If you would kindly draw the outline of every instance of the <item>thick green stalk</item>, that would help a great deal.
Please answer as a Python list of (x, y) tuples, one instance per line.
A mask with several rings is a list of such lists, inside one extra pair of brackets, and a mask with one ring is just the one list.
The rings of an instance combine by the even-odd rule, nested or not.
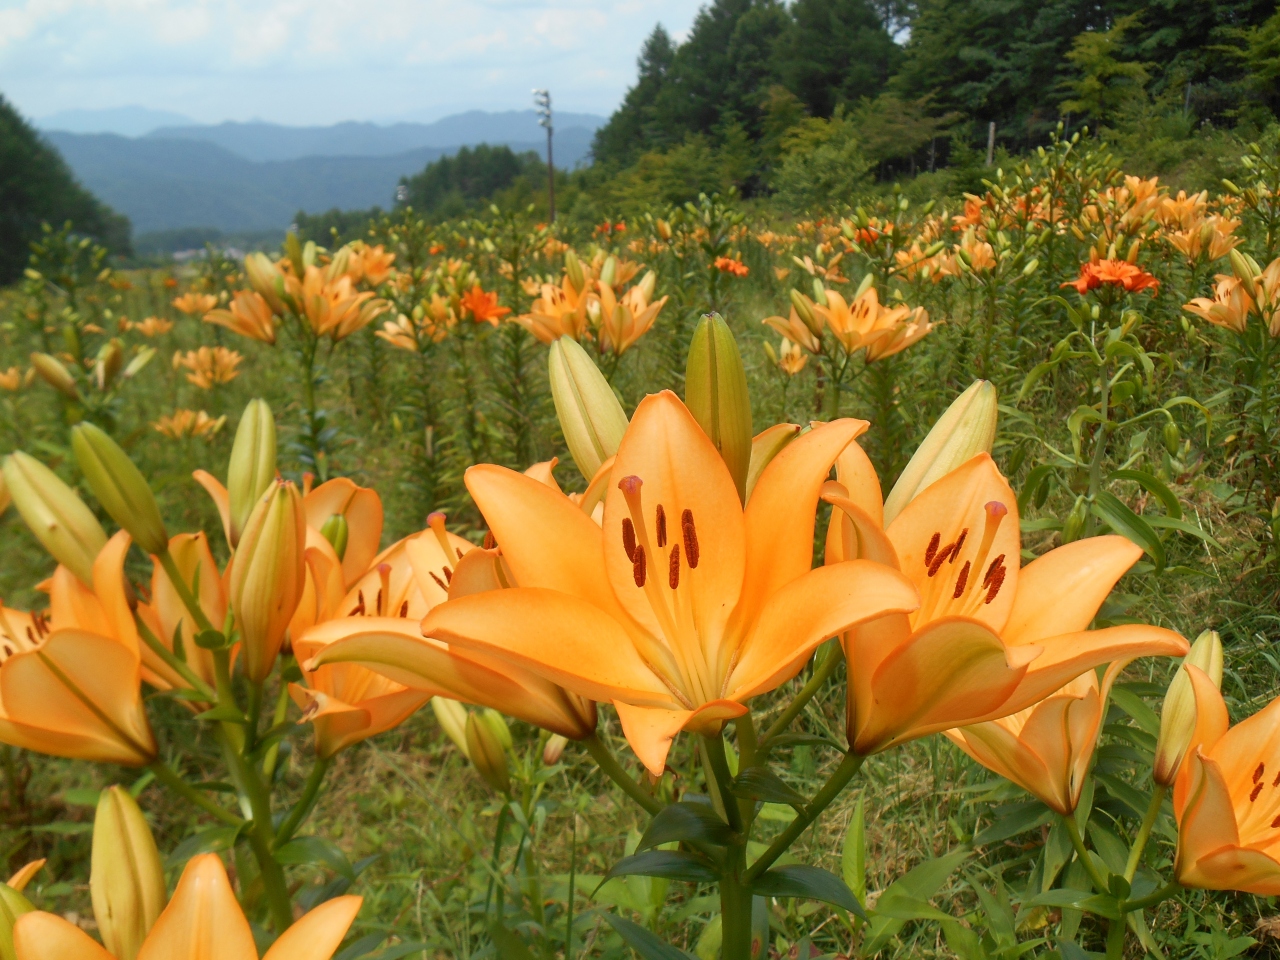
[(1126, 929), (1126, 920), (1123, 915), (1120, 919), (1109, 919), (1106, 943), (1106, 960), (1122, 960), (1123, 954), (1123, 948)]
[(302, 794), (276, 832), (274, 844), (277, 848), (291, 840), (295, 832), (307, 818), (314, 806), (332, 759), (317, 759), (313, 766), (303, 789)]
[(708, 768), (708, 779), (719, 795), (728, 824), (737, 834), (742, 832), (743, 820), (737, 799), (729, 788), (733, 778), (728, 763), (723, 738), (719, 732), (713, 735), (704, 735), (701, 739)]
[(1169, 882), (1169, 883), (1144, 897), (1134, 900), (1126, 901), (1121, 907), (1126, 913), (1145, 909), (1154, 906), (1175, 895), (1181, 889), (1181, 885), (1176, 879)]
[(1124, 874), (1126, 881), (1132, 881), (1153, 828), (1160, 812), (1161, 807), (1168, 789), (1165, 785), (1157, 784), (1130, 852)]
[(858, 771), (866, 758), (851, 752), (846, 755), (828, 781), (779, 836), (770, 845), (765, 852), (747, 870), (744, 879), (747, 883), (753, 882), (773, 864), (817, 818), (844, 788)]
[(753, 897), (748, 873), (745, 868), (745, 846), (734, 846), (729, 851), (729, 861), (719, 883), (721, 907), (722, 937), (721, 960), (750, 960), (751, 954)]
[(655, 815), (665, 806), (631, 777), (594, 732), (580, 742), (596, 762), (601, 771), (623, 790), (629, 796), (651, 815)]
[(209, 621), (200, 604), (183, 577), (171, 555), (170, 551), (166, 549), (158, 557), (161, 565), (183, 603), (191, 614), (200, 632), (211, 631), (215, 629)]

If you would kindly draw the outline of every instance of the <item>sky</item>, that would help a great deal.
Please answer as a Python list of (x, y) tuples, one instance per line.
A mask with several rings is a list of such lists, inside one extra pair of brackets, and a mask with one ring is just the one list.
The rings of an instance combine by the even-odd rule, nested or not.
[(658, 21), (678, 38), (688, 32), (700, 0), (271, 0), (0, 0), (0, 90), (26, 117), (38, 119), (65, 110), (137, 106), (180, 113), (202, 123), (257, 119), (293, 125), (329, 124), (346, 120), (431, 120), (468, 109), (503, 110), (529, 108), (531, 87), (550, 88), (555, 109), (609, 115), (634, 81), (639, 46)]

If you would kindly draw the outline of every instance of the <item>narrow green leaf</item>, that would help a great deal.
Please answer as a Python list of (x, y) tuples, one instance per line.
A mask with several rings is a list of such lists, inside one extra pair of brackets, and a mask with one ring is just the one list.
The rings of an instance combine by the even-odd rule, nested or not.
[(807, 799), (787, 784), (768, 768), (756, 766), (742, 771), (731, 784), (731, 792), (739, 798), (786, 804), (797, 808), (802, 807), (807, 803)]
[(1129, 539), (1148, 553), (1155, 565), (1155, 572), (1159, 573), (1166, 566), (1166, 556), (1162, 542), (1150, 525), (1112, 494), (1106, 491), (1100, 491), (1097, 495), (1091, 509), (1094, 514), (1105, 522), (1117, 533)]
[(721, 846), (727, 844), (732, 836), (732, 831), (709, 804), (685, 801), (668, 805), (656, 814), (635, 849), (639, 853), (665, 843), (696, 841)]
[(972, 842), (975, 847), (997, 842), (1041, 826), (1054, 820), (1054, 812), (1038, 800), (1033, 800), (1002, 808), (998, 819), (975, 836)]
[(311, 836), (293, 839), (274, 850), (274, 857), (279, 863), (287, 865), (322, 864), (329, 867), (346, 878), (354, 880), (355, 872), (345, 853), (333, 842), (320, 837)]
[(806, 865), (789, 865), (768, 870), (753, 883), (753, 892), (757, 895), (777, 897), (795, 897), (818, 900), (838, 906), (865, 920), (867, 915), (850, 888), (836, 875), (820, 868)]
[(664, 941), (648, 930), (632, 921), (613, 913), (603, 913), (604, 918), (633, 950), (644, 960), (698, 960), (690, 954)]
[(865, 796), (860, 795), (849, 824), (844, 840), (842, 854), (842, 868), (843, 878), (860, 902), (865, 903), (866, 897), (866, 846), (865, 823)]
[(1178, 498), (1162, 481), (1147, 472), (1134, 469), (1121, 469), (1112, 472), (1109, 479), (1133, 481), (1137, 483), (1158, 499), (1164, 507), (1167, 516), (1174, 519), (1181, 519), (1183, 515), (1182, 507)]
[(615, 877), (635, 875), (699, 882), (716, 882), (719, 878), (719, 873), (709, 861), (695, 854), (679, 851), (650, 850), (624, 858), (614, 865), (604, 877), (601, 884)]

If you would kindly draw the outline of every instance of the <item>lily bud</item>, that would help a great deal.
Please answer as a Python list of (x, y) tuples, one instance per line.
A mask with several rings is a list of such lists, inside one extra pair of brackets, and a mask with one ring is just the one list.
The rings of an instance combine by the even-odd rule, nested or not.
[(104, 391), (110, 388), (123, 367), (124, 350), (120, 339), (114, 338), (103, 345), (97, 356), (94, 371), (95, 378), (99, 389)]
[(1079, 539), (1087, 517), (1088, 511), (1084, 496), (1080, 495), (1077, 499), (1064, 524), (1061, 534), (1061, 543), (1065, 545)]
[(1256, 278), (1262, 271), (1255, 269), (1256, 264), (1251, 264), (1244, 254), (1237, 249), (1232, 249), (1229, 253), (1229, 260), (1234, 274), (1247, 294), (1252, 298), (1257, 299)]
[(566, 252), (565, 259), (565, 271), (570, 283), (577, 292), (581, 293), (586, 285), (586, 278), (580, 261), (575, 252), (571, 249)]
[(285, 632), (302, 596), (305, 583), (304, 557), (306, 522), (302, 498), (292, 481), (277, 481), (263, 496), (250, 516), (232, 562), (229, 597), (240, 631), (246, 675), (254, 682), (261, 682), (269, 676), (284, 640)]
[(79, 400), (79, 393), (74, 379), (69, 371), (61, 362), (51, 355), (46, 353), (31, 353), (30, 360), (33, 368), (39, 376), (51, 386), (72, 400)]
[(885, 502), (884, 523), (886, 527), (925, 488), (980, 453), (991, 451), (995, 436), (997, 417), (997, 391), (989, 381), (978, 380), (962, 393), (942, 415), (913, 455)]
[(442, 729), (463, 755), (470, 759), (466, 738), (467, 710), (460, 702), (435, 695), (431, 701), (432, 709)]
[(770, 462), (793, 440), (799, 435), (801, 428), (797, 424), (783, 423), (769, 427), (753, 438), (746, 485), (746, 493), (748, 500), (758, 479)]
[(813, 312), (814, 303), (799, 291), (793, 289), (790, 295), (792, 304), (800, 319), (815, 337), (822, 337), (823, 325), (821, 318)]
[(284, 285), (282, 272), (266, 255), (260, 252), (247, 254), (244, 260), (245, 272), (251, 286), (265, 300), (275, 314), (283, 314), (284, 308), (281, 297)]
[(1181, 441), (1179, 429), (1175, 422), (1169, 421), (1162, 427), (1162, 441), (1165, 448), (1171, 456), (1176, 456), (1178, 452), (1179, 446)]
[(466, 719), (465, 734), (469, 758), (479, 774), (492, 788), (500, 793), (507, 794), (510, 790), (510, 779), (505, 749), (490, 723), (486, 722), (480, 715), (471, 712)]
[(544, 765), (549, 766), (553, 766), (558, 763), (563, 754), (568, 742), (568, 738), (559, 734), (553, 734), (548, 740), (544, 747), (542, 758)]
[(237, 545), (250, 514), (275, 476), (277, 451), (275, 423), (270, 408), (263, 399), (253, 399), (247, 405), (237, 428), (228, 468), (228, 494), (230, 519), (231, 547)]
[(94, 823), (91, 861), (90, 891), (99, 932), (108, 951), (119, 960), (135, 960), (144, 940), (166, 905), (167, 893), (163, 864), (153, 836), (140, 808), (128, 790), (117, 785), (101, 791)]
[(33, 533), (49, 553), (87, 586), (92, 586), (92, 570), (95, 559), (107, 542), (106, 534), (93, 514), (76, 493), (45, 465), (22, 451), (16, 451), (4, 460), (3, 477), (15, 507)]
[(513, 739), (506, 719), (498, 710), (491, 708), (484, 708), (479, 712), (479, 717), (488, 727), (505, 750), (512, 750), (514, 746)]
[(575, 463), (585, 478), (590, 481), (605, 460), (615, 455), (628, 425), (627, 416), (608, 383), (584, 349), (570, 338), (562, 337), (551, 343), (548, 360), (552, 396), (560, 426)]
[(169, 538), (153, 494), (143, 476), (127, 455), (104, 431), (92, 424), (82, 423), (71, 431), (71, 445), (78, 464), (94, 494), (102, 506), (142, 549), (157, 556), (168, 548)]
[(333, 514), (322, 525), (320, 532), (334, 549), (339, 560), (344, 559), (349, 537), (349, 526), (345, 516), (341, 514)]
[(686, 373), (686, 406), (720, 453), (735, 483), (740, 498), (744, 503), (752, 449), (752, 418), (748, 387), (741, 357), (732, 332), (720, 315), (712, 313), (704, 316), (694, 331), (688, 354)]
[(32, 912), (36, 909), (22, 894), (5, 884), (0, 884), (0, 960), (17, 960), (13, 939), (13, 928), (18, 918), (24, 914)]
[(610, 255), (606, 260), (601, 270), (600, 278), (600, 282), (613, 287), (616, 279), (617, 261), (615, 257)]
[(1155, 751), (1153, 777), (1156, 783), (1166, 786), (1173, 785), (1195, 730), (1197, 715), (1192, 683), (1186, 667), (1194, 666), (1202, 670), (1220, 689), (1223, 675), (1223, 648), (1217, 631), (1205, 630), (1198, 636), (1169, 686), (1162, 706), (1160, 730)]

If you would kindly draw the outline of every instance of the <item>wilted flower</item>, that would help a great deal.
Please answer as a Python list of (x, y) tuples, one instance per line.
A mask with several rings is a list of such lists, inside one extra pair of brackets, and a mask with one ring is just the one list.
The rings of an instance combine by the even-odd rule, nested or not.
[(238, 375), (238, 367), (244, 358), (237, 352), (220, 346), (216, 347), (202, 346), (196, 350), (186, 351), (175, 351), (172, 363), (174, 369), (184, 368), (188, 370), (187, 381), (207, 391), (216, 385), (228, 383)]

